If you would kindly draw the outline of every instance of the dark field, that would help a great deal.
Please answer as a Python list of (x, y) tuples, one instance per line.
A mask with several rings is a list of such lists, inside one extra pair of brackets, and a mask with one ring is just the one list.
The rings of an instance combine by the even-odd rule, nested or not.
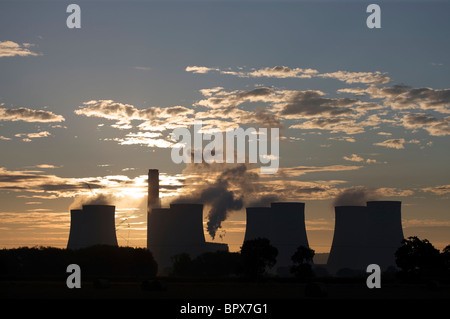
[(338, 299), (445, 299), (450, 300), (450, 288), (447, 284), (436, 287), (423, 284), (384, 284), (378, 289), (368, 289), (364, 283), (325, 283), (326, 290), (326, 296), (316, 297), (307, 296), (305, 292), (306, 284), (300, 283), (285, 283), (275, 282), (253, 283), (231, 282), (177, 282), (173, 281), (165, 283), (166, 287), (164, 291), (150, 291), (142, 289), (141, 282), (111, 282), (108, 287), (98, 288), (91, 282), (82, 282), (81, 288), (67, 289), (65, 281), (1, 281), (0, 286), (0, 298), (5, 299), (124, 299), (150, 299), (154, 300), (175, 299), (183, 299), (187, 300), (198, 299), (218, 300), (223, 299), (239, 299), (256, 302), (260, 300), (309, 299), (333, 300)]

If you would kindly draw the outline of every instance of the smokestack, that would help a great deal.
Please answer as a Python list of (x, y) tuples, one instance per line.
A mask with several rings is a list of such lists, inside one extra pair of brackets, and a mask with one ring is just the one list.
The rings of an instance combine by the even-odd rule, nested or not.
[(368, 215), (368, 235), (367, 242), (368, 262), (377, 264), (383, 269), (396, 265), (395, 260), (395, 251), (401, 246), (401, 242), (404, 238), (402, 229), (401, 214), (401, 201), (367, 201)]
[(83, 205), (82, 210), (71, 210), (71, 227), (67, 249), (75, 249), (98, 245), (105, 245), (118, 246), (115, 227), (115, 206), (107, 205)]
[(148, 212), (150, 212), (152, 208), (160, 208), (159, 187), (159, 170), (157, 169), (149, 169), (148, 176)]
[(343, 268), (348, 268), (358, 270), (365, 269), (368, 264), (365, 258), (367, 246), (367, 217), (368, 215), (366, 206), (335, 206), (335, 225), (333, 241), (327, 263), (328, 268), (333, 272)]
[(153, 235), (150, 232), (150, 230), (158, 226), (152, 227), (152, 218), (151, 216), (154, 209), (160, 208), (159, 189), (159, 169), (149, 169), (148, 174), (148, 194), (147, 217), (147, 249), (151, 250), (152, 238)]

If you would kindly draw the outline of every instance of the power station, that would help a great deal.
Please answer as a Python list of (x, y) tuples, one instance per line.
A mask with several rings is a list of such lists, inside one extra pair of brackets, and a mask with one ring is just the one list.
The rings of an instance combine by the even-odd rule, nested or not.
[(67, 249), (77, 249), (97, 245), (105, 245), (118, 246), (115, 227), (115, 206), (105, 205), (83, 205), (81, 210), (77, 209), (71, 211), (71, 221), (69, 238), (67, 246)]
[(329, 271), (334, 272), (344, 268), (355, 269), (362, 269), (368, 265), (365, 259), (367, 236), (367, 206), (335, 206), (335, 224), (333, 240), (327, 263), (328, 269)]
[(147, 247), (152, 253), (158, 265), (159, 273), (164, 274), (166, 269), (172, 265), (172, 257), (182, 253), (187, 253), (192, 259), (205, 252), (223, 250), (228, 251), (228, 245), (219, 243), (209, 243), (205, 241), (203, 225), (203, 205), (194, 203), (174, 204), (170, 204), (170, 208), (160, 208), (159, 189), (159, 174), (157, 170), (149, 170), (148, 188), (149, 190), (148, 197), (147, 242)]
[(403, 238), (403, 234), (401, 220), (401, 201), (369, 201), (366, 206), (335, 206), (335, 224), (333, 241), (327, 264), (329, 270), (334, 272), (344, 268), (358, 270), (364, 270), (370, 264), (377, 264), (384, 270), (390, 267), (395, 267), (395, 252), (401, 245)]
[[(326, 267), (332, 274), (343, 268), (363, 270), (370, 264), (377, 264), (384, 270), (391, 266), (395, 266), (395, 252), (401, 245), (403, 238), (400, 201), (368, 201), (365, 206), (335, 206), (335, 224), (333, 240)], [(203, 219), (203, 205), (196, 203), (170, 204), (168, 208), (161, 208), (159, 193), (159, 170), (150, 168), (148, 175), (147, 247), (152, 253), (159, 267), (159, 273), (163, 274), (173, 263), (172, 256), (187, 252), (192, 259), (205, 252), (222, 250), (228, 251), (228, 244), (205, 242)], [(267, 238), (278, 251), (276, 269), (279, 274), (286, 273), (288, 268), (292, 263), (291, 257), (299, 246), (309, 247), (305, 223), (305, 203), (295, 202), (274, 202), (268, 207), (246, 207), (246, 230), (244, 240)], [(115, 225), (115, 206), (107, 205), (83, 205), (81, 209), (70, 210), (71, 220), (67, 249), (77, 249), (97, 245), (105, 245), (118, 246)]]
[(395, 251), (401, 246), (401, 242), (404, 238), (402, 227), (401, 214), (401, 201), (369, 201), (367, 204), (368, 211), (367, 226), (368, 239), (367, 237), (367, 262), (377, 264), (383, 269), (396, 265), (395, 260)]
[(279, 274), (285, 273), (289, 273), (288, 267), (292, 265), (291, 258), (299, 246), (309, 247), (306, 231), (304, 209), (306, 204), (295, 202), (275, 202), (269, 207), (250, 207), (246, 208), (247, 218), (246, 231), (244, 241), (259, 238), (257, 237), (269, 239), (271, 244), (278, 249), (277, 263), (274, 267)]

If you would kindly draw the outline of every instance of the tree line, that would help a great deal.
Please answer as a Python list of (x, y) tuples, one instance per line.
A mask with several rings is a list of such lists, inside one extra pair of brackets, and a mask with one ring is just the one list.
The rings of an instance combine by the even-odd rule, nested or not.
[[(108, 277), (113, 278), (130, 278), (155, 277), (158, 271), (158, 266), (150, 251), (144, 248), (118, 247), (100, 245), (74, 250), (63, 249), (48, 247), (26, 247), (0, 250), (0, 278), (18, 279), (35, 278), (59, 278), (67, 276), (66, 267), (70, 264), (78, 264), (82, 270), (84, 278)], [(242, 246), (240, 252), (219, 251), (215, 252), (207, 252), (193, 258), (186, 254), (173, 255), (172, 262), (171, 276), (184, 277), (206, 277), (223, 278), (238, 277), (253, 280), (259, 280), (265, 277), (275, 265), (278, 251), (266, 237), (245, 241)], [(450, 244), (441, 251), (437, 249), (427, 240), (412, 236), (403, 240), (401, 245), (395, 254), (398, 279), (409, 281), (416, 281), (424, 279), (445, 279), (450, 280)], [(315, 275), (312, 266), (315, 253), (312, 249), (300, 245), (291, 257), (290, 273), (301, 281), (310, 281)]]

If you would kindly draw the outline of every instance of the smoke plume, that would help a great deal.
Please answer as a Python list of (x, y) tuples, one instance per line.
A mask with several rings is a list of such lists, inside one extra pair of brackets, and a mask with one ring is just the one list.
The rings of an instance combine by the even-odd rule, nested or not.
[(365, 206), (367, 201), (378, 200), (379, 196), (380, 197), (376, 189), (372, 189), (361, 186), (351, 187), (346, 189), (337, 195), (333, 203), (333, 206)]
[(70, 210), (75, 209), (81, 209), (83, 205), (113, 205), (113, 204), (115, 200), (115, 196), (111, 194), (101, 194), (103, 193), (95, 195), (89, 196), (82, 196), (82, 195), (75, 197), (74, 201), (72, 203), (69, 208)]
[[(184, 175), (189, 176), (186, 181), (188, 186), (189, 195), (182, 196), (174, 200), (173, 203), (201, 203), (210, 208), (207, 214), (207, 231), (214, 240), (217, 230), (221, 228), (222, 222), (226, 220), (230, 212), (241, 210), (250, 199), (254, 204), (258, 201), (266, 201), (265, 198), (254, 199), (258, 196), (259, 188), (258, 184), (259, 174), (250, 170), (247, 164), (238, 164), (230, 167), (216, 164), (199, 163), (201, 164), (188, 164), (187, 168), (183, 171)], [(272, 195), (270, 199), (275, 199)]]

